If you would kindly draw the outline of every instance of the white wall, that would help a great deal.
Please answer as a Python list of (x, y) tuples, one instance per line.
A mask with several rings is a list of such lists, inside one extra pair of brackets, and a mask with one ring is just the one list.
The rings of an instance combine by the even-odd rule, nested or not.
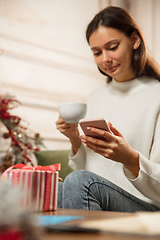
[(130, 12), (132, 16), (136, 19), (136, 21), (142, 30), (144, 36), (149, 50), (158, 62), (160, 65), (160, 44), (159, 46), (160, 40), (160, 0), (130, 0)]
[(0, 93), (4, 93), (8, 92), (16, 96), (16, 98), (22, 102), (22, 106), (12, 111), (14, 113), (26, 120), (30, 123), (30, 128), (39, 133), (45, 140), (45, 144), (48, 149), (56, 149), (69, 148), (69, 143), (67, 139), (56, 130), (55, 122), (58, 117), (57, 107), (59, 103), (70, 101), (75, 101), (86, 102), (88, 96), (91, 91), (105, 82), (105, 78), (100, 75), (94, 63), (91, 52), (85, 38), (85, 33), (86, 27), (92, 17), (108, 3), (108, 1), (88, 0), (0, 0), (0, 81)]

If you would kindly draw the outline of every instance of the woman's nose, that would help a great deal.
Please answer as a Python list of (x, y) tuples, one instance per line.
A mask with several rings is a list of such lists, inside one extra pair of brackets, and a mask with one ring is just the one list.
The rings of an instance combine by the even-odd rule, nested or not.
[(102, 62), (105, 63), (110, 63), (111, 62), (111, 58), (109, 54), (109, 53), (106, 52), (108, 51), (104, 51), (102, 55)]

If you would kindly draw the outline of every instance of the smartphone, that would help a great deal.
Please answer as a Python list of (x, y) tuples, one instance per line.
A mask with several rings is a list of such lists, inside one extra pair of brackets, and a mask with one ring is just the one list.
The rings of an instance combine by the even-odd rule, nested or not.
[(96, 119), (81, 119), (79, 122), (79, 124), (83, 131), (86, 136), (90, 136), (101, 139), (105, 139), (104, 137), (99, 134), (92, 132), (86, 128), (91, 127), (92, 127), (104, 130), (110, 132), (111, 132), (111, 131), (106, 120), (103, 118), (98, 118)]

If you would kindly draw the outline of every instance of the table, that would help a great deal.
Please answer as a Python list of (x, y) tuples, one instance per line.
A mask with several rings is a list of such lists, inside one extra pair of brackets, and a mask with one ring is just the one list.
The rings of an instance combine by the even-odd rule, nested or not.
[[(142, 240), (146, 239), (146, 237), (117, 234), (105, 233), (87, 233), (81, 232), (83, 233), (76, 233), (68, 232), (66, 233), (44, 233), (43, 239), (46, 240), (65, 240), (91, 240), (89, 239), (96, 240)], [(116, 212), (96, 211), (83, 210), (69, 209), (58, 209), (57, 211), (45, 212), (38, 214), (41, 215), (61, 215), (66, 216), (64, 215), (75, 216), (83, 216), (85, 220), (90, 220), (105, 219), (110, 218), (130, 216), (133, 213), (120, 213)], [(71, 221), (66, 223), (66, 224), (70, 224), (77, 223), (84, 220), (74, 220), (76, 221)], [(147, 237), (147, 240), (155, 240), (155, 237)]]

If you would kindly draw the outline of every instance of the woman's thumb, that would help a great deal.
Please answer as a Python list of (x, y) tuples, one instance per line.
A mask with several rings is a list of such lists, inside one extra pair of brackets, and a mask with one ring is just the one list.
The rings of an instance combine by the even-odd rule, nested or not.
[(117, 136), (123, 137), (123, 135), (111, 124), (113, 123), (108, 122), (108, 125), (113, 134)]

